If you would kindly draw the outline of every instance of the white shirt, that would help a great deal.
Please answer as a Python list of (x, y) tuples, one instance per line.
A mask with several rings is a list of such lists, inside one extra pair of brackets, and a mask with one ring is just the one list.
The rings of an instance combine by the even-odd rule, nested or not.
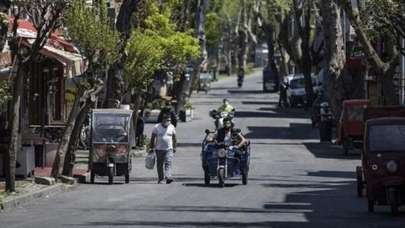
[(171, 124), (167, 127), (166, 128), (161, 125), (163, 124), (156, 124), (153, 129), (152, 134), (156, 135), (156, 142), (155, 149), (158, 150), (168, 150), (173, 149), (173, 135), (175, 135), (176, 134), (175, 127)]

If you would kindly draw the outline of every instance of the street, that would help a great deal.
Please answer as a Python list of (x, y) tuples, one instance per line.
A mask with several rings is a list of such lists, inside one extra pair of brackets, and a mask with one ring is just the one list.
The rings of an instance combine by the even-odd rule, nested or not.
[[(86, 227), (318, 227), (322, 228), (343, 227), (405, 227), (405, 213), (393, 218), (388, 207), (376, 207), (376, 213), (367, 213), (367, 200), (356, 196), (355, 166), (360, 164), (360, 156), (357, 151), (348, 156), (343, 156), (341, 149), (335, 145), (319, 144), (318, 129), (312, 129), (308, 114), (301, 109), (277, 109), (278, 95), (261, 92), (261, 73), (247, 77), (243, 89), (236, 89), (236, 78), (224, 79), (214, 84), (209, 94), (201, 93), (192, 97), (192, 103), (195, 108), (195, 120), (188, 123), (180, 123), (177, 130), (179, 145), (174, 160), (174, 183), (157, 185), (156, 171), (145, 170), (143, 158), (136, 158), (130, 184), (122, 184), (106, 185), (106, 179), (98, 178), (95, 185), (82, 184), (74, 190), (47, 199), (43, 199), (29, 205), (0, 214), (0, 228)], [(227, 180), (225, 188), (219, 188), (215, 184), (208, 186), (204, 185), (203, 174), (200, 161), (201, 143), (205, 129), (214, 127), (213, 121), (208, 114), (209, 110), (217, 108), (225, 96), (236, 108), (235, 125), (241, 129), (252, 144), (252, 156), (248, 185), (244, 187), (239, 179)], [(152, 124), (147, 124), (148, 135)]]

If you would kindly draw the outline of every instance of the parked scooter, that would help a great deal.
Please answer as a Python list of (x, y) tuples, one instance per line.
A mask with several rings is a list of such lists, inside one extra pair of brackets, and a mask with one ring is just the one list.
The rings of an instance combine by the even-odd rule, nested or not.
[(332, 131), (333, 115), (328, 102), (324, 102), (320, 104), (320, 128), (319, 126), (320, 133), (320, 141), (323, 142), (331, 142), (332, 138)]
[(216, 110), (211, 110), (209, 114), (214, 120), (215, 118), (215, 126), (216, 130), (222, 128), (223, 126), (223, 120), (224, 118), (228, 118), (233, 119), (234, 115), (234, 111), (232, 112), (220, 112)]

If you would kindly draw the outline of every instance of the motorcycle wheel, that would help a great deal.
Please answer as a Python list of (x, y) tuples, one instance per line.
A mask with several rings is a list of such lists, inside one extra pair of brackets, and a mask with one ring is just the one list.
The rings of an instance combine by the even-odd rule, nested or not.
[(222, 168), (218, 170), (218, 177), (219, 185), (221, 188), (225, 187), (225, 170)]
[(209, 185), (210, 183), (210, 177), (207, 166), (205, 169), (204, 167), (204, 181), (205, 185)]
[(358, 197), (362, 197), (363, 189), (363, 182), (362, 171), (361, 167), (357, 167), (356, 169), (357, 183), (357, 193)]
[(90, 176), (90, 183), (93, 184), (95, 183), (95, 175), (94, 171), (91, 171)]
[(108, 172), (108, 184), (112, 185), (113, 183), (114, 172), (114, 168), (113, 167), (109, 167)]
[(242, 183), (243, 185), (247, 185), (248, 183), (248, 172), (249, 171), (246, 170), (242, 171)]

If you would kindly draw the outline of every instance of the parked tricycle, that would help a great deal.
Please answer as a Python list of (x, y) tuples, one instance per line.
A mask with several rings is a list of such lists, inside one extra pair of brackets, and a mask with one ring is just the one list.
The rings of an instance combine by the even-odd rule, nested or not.
[(210, 184), (211, 178), (217, 178), (220, 187), (225, 187), (225, 180), (230, 178), (235, 177), (241, 176), (243, 186), (248, 184), (248, 177), (250, 161), (250, 145), (248, 142), (243, 148), (239, 149), (226, 147), (215, 142), (215, 133), (208, 130), (206, 130), (206, 135), (202, 144), (202, 166), (204, 173), (204, 182), (206, 185)]
[(398, 207), (405, 204), (405, 118), (399, 117), (387, 117), (383, 118), (377, 118), (368, 120), (365, 125), (364, 148), (362, 154), (362, 167), (356, 167), (357, 179), (357, 193), (361, 197), (365, 187), (367, 195), (369, 212), (374, 212), (374, 205), (390, 205), (392, 214), (398, 214)]
[(364, 120), (364, 111), (369, 105), (369, 100), (345, 100), (343, 103), (343, 108), (340, 119), (338, 124), (338, 128), (337, 143), (342, 144), (343, 150), (346, 156), (352, 148), (361, 148), (363, 140)]
[(95, 176), (108, 176), (108, 183), (112, 185), (114, 176), (125, 176), (125, 183), (129, 183), (129, 179), (131, 168), (131, 160), (130, 151), (135, 142), (134, 143), (135, 138), (132, 120), (133, 110), (115, 109), (95, 109), (92, 111), (91, 126), (91, 133), (90, 164), (91, 183), (95, 183)]
[(209, 91), (211, 87), (211, 82), (212, 78), (210, 73), (201, 73), (199, 77), (198, 84), (198, 88), (197, 92), (202, 91), (203, 91), (207, 94)]

